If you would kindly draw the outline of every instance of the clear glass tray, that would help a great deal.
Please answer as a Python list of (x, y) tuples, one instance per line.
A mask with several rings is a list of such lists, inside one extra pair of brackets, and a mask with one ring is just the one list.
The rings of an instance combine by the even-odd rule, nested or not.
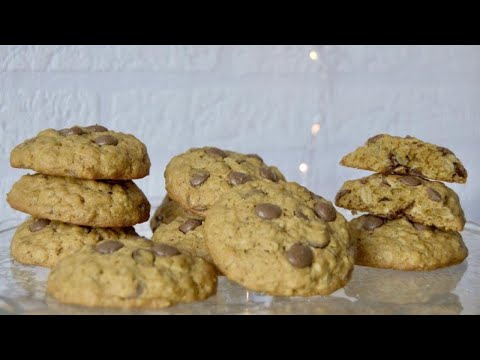
[[(229, 281), (224, 277), (220, 277), (217, 295), (203, 302), (177, 305), (160, 311), (125, 311), (98, 309), (64, 305), (59, 303), (45, 294), (45, 284), (50, 269), (22, 265), (11, 259), (9, 245), (19, 219), (0, 221), (0, 314), (480, 314), (480, 226), (469, 222), (462, 234), (470, 253), (468, 259), (462, 264), (449, 268), (427, 272), (408, 272), (373, 269), (359, 266), (355, 268), (352, 279), (346, 287), (326, 297), (294, 298), (272, 297), (249, 291), (240, 286)], [(140, 235), (151, 236), (147, 223), (136, 227)]]

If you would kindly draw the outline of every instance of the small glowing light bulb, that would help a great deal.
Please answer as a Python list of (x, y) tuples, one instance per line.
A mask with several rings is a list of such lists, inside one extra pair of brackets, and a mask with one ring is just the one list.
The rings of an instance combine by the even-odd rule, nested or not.
[(321, 127), (319, 123), (313, 123), (311, 128), (311, 132), (314, 136), (318, 134), (320, 130)]
[(311, 50), (309, 54), (310, 59), (315, 61), (318, 60), (318, 54), (315, 50)]
[(306, 173), (308, 170), (308, 165), (306, 163), (302, 163), (299, 165), (299, 169), (302, 173)]

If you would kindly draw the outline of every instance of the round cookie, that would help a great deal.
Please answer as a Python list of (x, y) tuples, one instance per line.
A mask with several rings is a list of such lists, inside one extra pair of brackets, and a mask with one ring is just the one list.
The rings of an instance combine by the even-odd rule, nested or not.
[(152, 216), (150, 220), (150, 227), (154, 233), (161, 224), (168, 224), (174, 220), (178, 217), (187, 217), (202, 220), (203, 218), (188, 211), (184, 209), (176, 202), (172, 200), (166, 195), (160, 206), (156, 210)]
[(40, 174), (25, 175), (13, 185), (12, 189), (7, 195), (7, 200), (12, 208), (32, 215), (38, 218), (42, 218), (80, 225), (99, 227), (125, 227), (146, 221), (149, 219), (150, 205), (142, 191), (131, 181), (104, 181), (86, 180), (67, 177), (59, 177)]
[(52, 271), (49, 276), (47, 284), (47, 293), (63, 303), (97, 307), (132, 308), (149, 308), (153, 309), (162, 308), (177, 303), (186, 303), (205, 299), (216, 292), (217, 277), (213, 266), (200, 258), (181, 254), (177, 249), (161, 244), (155, 244), (140, 237), (136, 239), (122, 239), (115, 241), (103, 241), (95, 245), (88, 245), (79, 251), (62, 259)]
[(77, 251), (87, 244), (95, 244), (103, 240), (117, 240), (122, 238), (138, 236), (133, 227), (121, 228), (99, 228), (79, 226), (50, 220), (29, 218), (18, 227), (13, 237), (11, 244), (11, 254), (14, 259), (21, 263), (31, 265), (37, 265), (47, 267), (54, 267), (60, 259)]
[(267, 166), (258, 155), (246, 155), (211, 147), (191, 149), (171, 159), (165, 170), (166, 189), (170, 197), (186, 209), (200, 216), (205, 217), (209, 209), (220, 197), (224, 193), (236, 186), (254, 180), (265, 179), (273, 182), (284, 181), (284, 177), (276, 167)]
[(153, 235), (152, 240), (153, 242), (162, 243), (175, 247), (183, 253), (193, 256), (198, 256), (211, 263), (213, 262), (205, 242), (203, 228), (203, 221), (198, 219), (181, 216), (175, 219), (168, 224), (163, 225), (157, 228)]
[(392, 219), (405, 216), (413, 221), (445, 230), (462, 231), (465, 224), (464, 213), (457, 194), (441, 182), (430, 181), (414, 176), (374, 174), (360, 179), (346, 181), (336, 196), (336, 205), (347, 209), (365, 212), (375, 215)]
[(204, 231), (209, 252), (220, 271), (230, 279), (250, 289), (271, 295), (295, 296), (327, 295), (344, 286), (349, 280), (353, 269), (354, 259), (354, 244), (350, 236), (347, 222), (343, 216), (337, 212), (331, 203), (296, 183), (274, 182), (260, 180), (246, 183), (224, 194), (211, 208), (204, 224)]
[(142, 178), (149, 175), (150, 161), (145, 145), (133, 135), (111, 131), (99, 125), (84, 127), (75, 126), (71, 128), (61, 130), (49, 129), (42, 131), (35, 137), (27, 140), (23, 143), (16, 146), (11, 153), (10, 162), (12, 167), (30, 169), (47, 175), (66, 176), (87, 179), (103, 179), (122, 180)]
[(389, 221), (370, 215), (364, 215), (354, 219), (350, 223), (351, 232), (357, 244), (356, 264), (373, 267), (403, 270), (431, 270), (449, 266), (462, 262), (468, 255), (468, 251), (459, 232), (446, 232), (434, 228), (411, 222), (405, 218), (401, 218)]

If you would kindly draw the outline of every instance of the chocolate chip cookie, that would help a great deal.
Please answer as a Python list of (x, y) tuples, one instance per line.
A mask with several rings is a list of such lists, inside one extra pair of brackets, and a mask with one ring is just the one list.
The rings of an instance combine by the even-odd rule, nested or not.
[(403, 138), (384, 134), (380, 134), (369, 139), (365, 145), (346, 155), (341, 161), (341, 165), (383, 173), (391, 173), (403, 175), (409, 175), (419, 176), (430, 179), (449, 182), (465, 183), (468, 175), (463, 165), (453, 152), (446, 148), (422, 141), (414, 137), (408, 136)]
[(146, 221), (149, 217), (150, 205), (142, 191), (131, 181), (104, 181), (86, 180), (67, 177), (61, 177), (38, 174), (25, 175), (13, 185), (12, 189), (7, 195), (7, 201), (15, 209), (30, 214), (36, 217), (79, 225), (99, 227), (125, 227)]
[(276, 167), (266, 165), (258, 155), (247, 155), (211, 147), (192, 149), (171, 159), (165, 170), (166, 189), (170, 197), (177, 202), (184, 208), (200, 216), (205, 217), (209, 209), (219, 198), (222, 194), (237, 186), (253, 180), (263, 179), (274, 183), (286, 180)]
[(47, 175), (66, 176), (87, 179), (103, 179), (122, 180), (142, 178), (149, 174), (150, 166), (150, 160), (145, 145), (133, 135), (111, 131), (100, 125), (84, 127), (76, 126), (61, 130), (49, 129), (42, 131), (36, 136), (15, 147), (11, 153), (10, 162), (12, 167), (30, 169)]
[(205, 299), (216, 292), (217, 278), (215, 271), (212, 265), (200, 258), (182, 254), (175, 248), (162, 244), (157, 244), (140, 238), (135, 239), (106, 240), (93, 245), (87, 245), (79, 251), (60, 260), (49, 276), (47, 286), (47, 293), (63, 303), (97, 307), (132, 308), (162, 308), (177, 303), (186, 303)]
[(60, 259), (79, 250), (85, 245), (89, 244), (93, 245), (104, 240), (117, 240), (122, 238), (138, 236), (133, 227), (121, 228), (100, 228), (80, 226), (44, 219), (39, 219), (29, 218), (17, 228), (11, 243), (11, 253), (14, 259), (24, 264), (48, 267), (54, 267)]
[(403, 215), (415, 222), (436, 227), (445, 230), (462, 231), (465, 224), (465, 217), (457, 195), (454, 191), (442, 183), (423, 179), (419, 177), (394, 175), (375, 174), (361, 179), (346, 181), (336, 196), (336, 205), (347, 209), (365, 212), (392, 219)]
[(250, 289), (272, 295), (291, 296), (327, 295), (345, 285), (349, 280), (353, 269), (354, 257), (354, 244), (349, 233), (348, 223), (342, 215), (336, 211), (332, 203), (312, 193), (305, 188), (295, 183), (277, 182), (257, 180), (235, 187), (221, 197), (210, 209), (204, 224), (204, 231), (209, 252), (218, 268), (230, 279)]
[(403, 270), (431, 270), (457, 264), (463, 261), (468, 255), (468, 251), (459, 233), (454, 231), (443, 231), (417, 223), (413, 223), (403, 217), (395, 220), (387, 220), (370, 215), (364, 215), (352, 220), (350, 224), (352, 235), (357, 243), (357, 254), (355, 260), (355, 264), (373, 267)]
[(202, 220), (203, 218), (184, 209), (176, 202), (172, 200), (167, 196), (163, 200), (161, 204), (156, 210), (152, 216), (150, 220), (150, 226), (153, 232), (162, 224), (168, 224), (174, 220), (179, 217), (185, 217)]

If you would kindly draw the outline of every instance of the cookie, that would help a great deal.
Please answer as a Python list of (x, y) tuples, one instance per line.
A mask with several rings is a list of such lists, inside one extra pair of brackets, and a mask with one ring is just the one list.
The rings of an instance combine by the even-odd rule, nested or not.
[(142, 178), (149, 175), (150, 161), (145, 145), (133, 135), (111, 131), (99, 125), (84, 127), (74, 127), (61, 130), (49, 129), (42, 131), (36, 136), (15, 147), (11, 153), (10, 162), (12, 167), (30, 169), (47, 175), (66, 176), (87, 179), (103, 179), (122, 180)]
[(465, 217), (457, 195), (453, 190), (441, 183), (427, 180), (412, 176), (375, 174), (361, 179), (346, 181), (336, 196), (336, 205), (347, 209), (365, 212), (392, 219), (404, 215), (414, 222), (433, 226), (445, 230), (462, 231), (465, 224)]
[(356, 265), (402, 270), (431, 270), (446, 267), (460, 263), (468, 256), (468, 251), (459, 233), (454, 231), (446, 232), (434, 228), (411, 222), (405, 218), (400, 218), (393, 220), (386, 220), (370, 215), (364, 215), (354, 219), (350, 223), (351, 233), (357, 245), (357, 251), (355, 261)]
[(7, 195), (7, 200), (12, 208), (32, 215), (38, 218), (42, 218), (80, 225), (99, 227), (125, 227), (146, 221), (149, 217), (150, 205), (143, 193), (131, 180), (122, 182), (86, 180), (67, 177), (59, 177), (40, 174), (25, 175), (13, 185), (12, 189)]
[(162, 308), (177, 303), (185, 303), (205, 299), (216, 292), (217, 278), (213, 266), (202, 259), (182, 254), (175, 248), (145, 240), (141, 238), (135, 239), (121, 239), (113, 241), (106, 240), (93, 245), (87, 245), (79, 251), (60, 260), (49, 276), (47, 284), (47, 293), (63, 303), (97, 307), (132, 308)]
[(239, 185), (249, 181), (263, 179), (273, 182), (285, 181), (284, 177), (276, 167), (267, 166), (258, 155), (246, 155), (210, 147), (192, 149), (171, 159), (165, 170), (166, 189), (170, 197), (186, 209), (204, 218), (212, 205), (219, 199), (222, 194)]
[(446, 148), (422, 141), (416, 138), (409, 136), (403, 138), (384, 134), (380, 134), (369, 139), (365, 145), (348, 154), (341, 160), (340, 165), (383, 173), (391, 173), (403, 175), (409, 175), (419, 176), (430, 179), (449, 182), (465, 183), (468, 175), (463, 165), (453, 152)]
[(212, 206), (204, 223), (204, 231), (209, 252), (220, 271), (230, 279), (239, 283), (249, 289), (279, 296), (300, 296), (327, 295), (344, 286), (349, 280), (353, 269), (354, 259), (354, 245), (349, 233), (348, 223), (330, 202), (295, 183), (263, 181), (258, 179), (236, 187), (226, 193)]
[(29, 265), (37, 265), (47, 267), (54, 267), (60, 259), (81, 249), (84, 245), (91, 244), (95, 244), (103, 240), (117, 240), (122, 238), (138, 236), (133, 227), (121, 228), (99, 228), (79, 226), (50, 220), (29, 218), (18, 227), (11, 242), (11, 254), (14, 259), (21, 263)]
[(180, 251), (191, 256), (198, 256), (211, 263), (214, 263), (208, 251), (205, 241), (203, 229), (203, 221), (198, 219), (180, 216), (176, 218), (168, 224), (165, 224), (157, 228), (152, 237), (152, 241), (165, 244), (176, 247)]
[(163, 200), (161, 204), (156, 210), (152, 216), (150, 220), (150, 227), (153, 232), (162, 224), (168, 224), (174, 220), (178, 217), (187, 217), (202, 220), (203, 218), (188, 211), (184, 209), (176, 202), (172, 200), (167, 196)]

